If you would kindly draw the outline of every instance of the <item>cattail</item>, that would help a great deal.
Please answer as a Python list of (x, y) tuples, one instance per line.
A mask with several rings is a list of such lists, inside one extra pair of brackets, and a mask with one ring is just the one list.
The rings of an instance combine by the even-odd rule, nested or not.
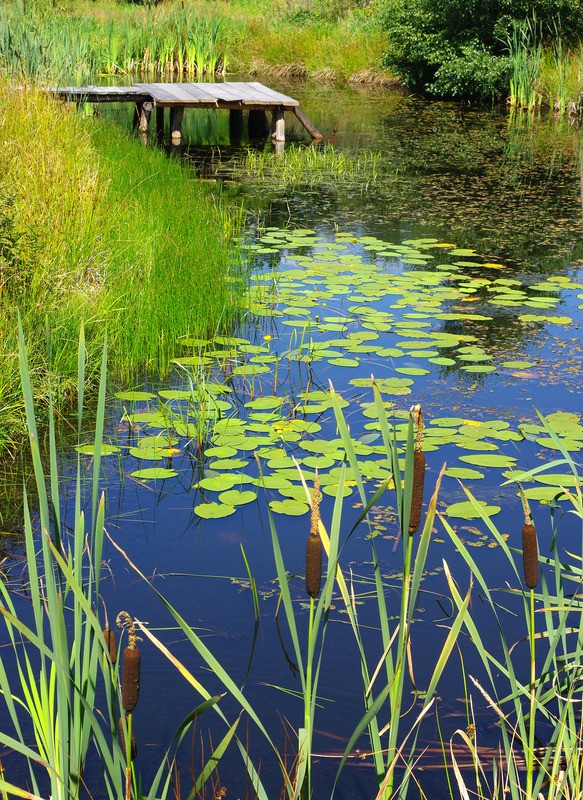
[(121, 627), (128, 627), (128, 644), (123, 651), (122, 664), (122, 679), (121, 686), (122, 704), (125, 711), (129, 713), (133, 711), (138, 702), (140, 683), (140, 652), (136, 644), (138, 638), (135, 633), (135, 627), (128, 613), (122, 610), (117, 618), (117, 624)]
[(530, 522), (523, 524), (522, 533), (523, 565), (524, 571), (524, 582), (529, 589), (535, 589), (538, 583), (538, 552), (536, 532), (534, 525)]
[[(119, 731), (121, 746), (125, 756), (126, 753), (126, 745), (124, 729), (124, 721), (121, 716), (119, 719)], [(130, 754), (130, 758), (133, 762), (137, 755), (137, 746), (135, 736), (132, 728), (131, 743)], [(127, 728), (127, 722), (126, 725)]]
[(522, 530), (523, 569), (525, 585), (530, 589), (535, 589), (538, 583), (538, 550), (536, 532), (533, 522), (527, 498), (520, 483), (518, 483), (519, 490), (523, 505), (525, 523), (524, 523)]
[(310, 534), (308, 536), (306, 544), (306, 560), (305, 581), (306, 591), (309, 596), (315, 599), (318, 597), (320, 590), (322, 566), (322, 542), (319, 533), (319, 526), (320, 516), (319, 507), (321, 499), (321, 494), (319, 488), (319, 478), (317, 472), (314, 481), (314, 488), (312, 504)]
[(108, 627), (103, 630), (103, 634), (105, 638), (107, 649), (109, 653), (110, 659), (112, 664), (115, 664), (117, 660), (117, 645), (116, 641), (115, 632)]
[(424, 483), (426, 463), (426, 457), (422, 450), (423, 422), (423, 416), (421, 407), (418, 403), (412, 410), (417, 428), (415, 442), (413, 479), (412, 484), (411, 504), (408, 530), (410, 534), (414, 534), (418, 529), (421, 519), (423, 501)]

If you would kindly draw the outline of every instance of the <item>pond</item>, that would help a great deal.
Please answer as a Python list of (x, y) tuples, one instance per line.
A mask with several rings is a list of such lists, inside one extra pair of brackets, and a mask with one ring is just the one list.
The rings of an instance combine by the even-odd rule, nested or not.
[[(568, 458), (583, 449), (581, 398), (583, 278), (580, 131), (565, 120), (510, 118), (499, 111), (428, 102), (393, 92), (279, 83), (272, 87), (296, 97), (333, 148), (355, 160), (370, 152), (375, 174), (337, 172), (333, 183), (318, 173), (283, 186), (275, 159), (268, 181), (232, 180), (233, 159), (241, 161), (241, 149), (230, 147), (227, 118), (210, 111), (186, 120), (180, 154), (186, 167), (215, 178), (229, 202), (245, 204), (248, 222), (240, 250), (251, 266), (241, 325), (232, 335), (194, 339), (187, 334), (176, 345), (176, 366), (167, 380), (117, 388), (108, 413), (107, 440), (112, 449), (103, 466), (108, 534), (186, 620), (247, 698), (292, 769), (304, 713), (299, 659), (279, 595), (272, 529), (281, 549), (304, 660), (311, 612), (304, 584), (306, 539), (310, 531), (310, 511), (298, 468), (311, 491), (317, 472), (322, 495), (321, 518), (327, 532), (339, 527), (343, 575), (352, 593), (373, 696), (379, 697), (388, 677), (376, 674), (386, 642), (372, 563), (378, 557), (389, 628), (398, 634), (404, 558), (387, 439), (404, 465), (412, 406), (420, 404), (424, 415), (425, 513), (445, 463), (432, 529), (414, 534), (414, 549), (431, 540), (422, 571), (400, 704), (399, 745), (413, 728), (457, 612), (448, 572), (464, 598), (471, 582), (472, 557), (487, 587), (501, 590), (496, 597), (517, 674), (529, 669), (521, 591), (521, 554), (514, 554), (519, 574), (512, 570), (506, 545), (520, 550), (524, 513), (516, 482), (520, 474), (538, 532), (541, 556), (547, 557), (558, 529), (562, 554), (580, 548), (580, 522), (568, 493), (576, 483)], [(336, 797), (376, 796), (377, 784), (369, 737), (350, 738), (366, 712), (357, 637), (338, 584), (332, 595), (315, 708), (312, 777), (314, 798), (330, 794), (345, 747), (351, 748), (336, 788)], [(465, 631), (451, 657), (418, 733), (415, 778), (429, 797), (449, 794), (440, 743), (474, 723), (480, 748), (497, 747), (498, 717), (468, 676), (487, 682), (486, 670)], [(133, 716), (143, 774), (148, 781), (178, 725), (201, 699), (149, 641), (142, 642), (142, 695)], [(111, 619), (123, 609), (145, 623), (214, 695), (225, 688), (174, 623), (152, 590), (111, 543), (104, 553), (111, 574), (102, 590)], [(243, 738), (271, 798), (281, 793), (282, 775), (266, 739), (251, 722)], [(183, 787), (200, 770), (201, 754), (219, 742), (226, 729), (209, 711), (200, 719), (192, 751), (181, 758)], [(476, 572), (471, 615), (482, 627), (483, 646), (501, 658), (501, 640)], [(232, 797), (245, 794), (245, 766), (233, 745), (219, 766), (220, 783)], [(219, 704), (228, 719), (234, 722), (240, 707), (231, 690)], [(287, 149), (305, 147), (301, 128), (289, 125)], [(388, 489), (374, 499), (368, 522), (360, 519), (364, 504), (388, 481)], [(388, 698), (379, 710), (379, 728), (389, 723)], [(73, 475), (72, 453), (64, 452), (63, 469)], [(92, 466), (90, 445), (82, 459), (89, 476)], [(126, 110), (112, 108), (109, 112), (127, 124)], [(530, 471), (559, 460), (551, 470)], [(395, 786), (404, 777), (400, 762)]]

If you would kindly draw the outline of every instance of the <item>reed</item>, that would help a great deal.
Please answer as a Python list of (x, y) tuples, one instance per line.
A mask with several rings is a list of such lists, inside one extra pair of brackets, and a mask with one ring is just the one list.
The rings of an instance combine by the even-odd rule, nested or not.
[(541, 98), (537, 90), (537, 83), (539, 76), (543, 50), (541, 29), (534, 16), (527, 18), (520, 23), (514, 22), (507, 40), (507, 45), (510, 63), (510, 74), (509, 103), (511, 108), (518, 108), (532, 111), (540, 105)]
[(224, 72), (227, 60), (218, 20), (214, 17), (199, 16), (190, 8), (174, 5), (131, 13), (116, 14), (111, 10), (99, 16), (81, 11), (65, 13), (58, 9), (43, 9), (37, 4), (28, 4), (23, 0), (12, 0), (0, 13), (0, 70), (19, 79), (44, 83), (56, 81), (67, 84), (81, 84), (93, 81), (101, 74), (136, 74), (169, 79), (176, 77), (201, 78)]

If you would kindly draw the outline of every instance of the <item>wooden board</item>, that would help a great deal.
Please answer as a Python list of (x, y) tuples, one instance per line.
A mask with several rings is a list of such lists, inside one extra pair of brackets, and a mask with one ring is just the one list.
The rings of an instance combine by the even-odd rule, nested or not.
[(263, 100), (269, 103), (291, 107), (299, 105), (299, 101), (269, 88), (258, 82), (248, 82), (242, 85), (249, 87), (253, 98), (253, 96), (259, 98), (254, 102), (260, 102)]
[(150, 95), (142, 90), (137, 86), (116, 86), (106, 87), (98, 86), (76, 87), (61, 87), (48, 90), (52, 93), (66, 99), (72, 99), (78, 101), (92, 102), (96, 103), (103, 102), (141, 102), (151, 99)]

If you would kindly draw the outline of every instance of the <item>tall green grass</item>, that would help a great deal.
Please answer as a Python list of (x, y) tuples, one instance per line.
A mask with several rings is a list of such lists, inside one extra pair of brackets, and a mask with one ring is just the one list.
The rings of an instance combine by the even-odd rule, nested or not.
[(27, 80), (82, 84), (96, 79), (99, 75), (132, 74), (170, 79), (176, 76), (196, 77), (211, 76), (226, 71), (227, 60), (218, 20), (211, 16), (202, 17), (183, 5), (136, 10), (115, 14), (112, 9), (104, 15), (95, 16), (78, 7), (65, 14), (61, 9), (22, 0), (13, 0), (0, 10), (0, 69), (9, 75)]
[(227, 327), (237, 313), (237, 282), (239, 267), (232, 241), (240, 226), (240, 212), (228, 211), (213, 188), (195, 182), (179, 165), (160, 152), (145, 148), (113, 125), (97, 118), (82, 119), (75, 111), (32, 90), (15, 91), (8, 83), (0, 86), (0, 158), (5, 167), (0, 184), (0, 323), (4, 332), (0, 363), (3, 413), (0, 419), (0, 447), (18, 440), (24, 429), (16, 353), (16, 312), (20, 309), (38, 395), (47, 398), (49, 386), (55, 402), (66, 403), (76, 395), (76, 334), (83, 319), (91, 364), (95, 363), (107, 328), (111, 346), (111, 373), (127, 377), (141, 369), (164, 374), (173, 356), (176, 338), (186, 333), (205, 334)]
[(171, 79), (179, 76), (200, 79), (231, 71), (271, 72), (298, 75), (317, 75), (328, 81), (361, 76), (367, 83), (385, 79), (378, 68), (383, 41), (372, 7), (362, 7), (356, 2), (306, 2), (299, 0), (276, 7), (264, 0), (229, 2), (222, 0), (171, 0), (148, 8), (135, 5), (106, 2), (67, 2), (49, 6), (36, 0), (10, 0), (0, 12), (0, 66), (10, 74), (45, 81), (81, 83), (94, 80), (99, 75), (129, 75), (141, 73), (151, 78)]

